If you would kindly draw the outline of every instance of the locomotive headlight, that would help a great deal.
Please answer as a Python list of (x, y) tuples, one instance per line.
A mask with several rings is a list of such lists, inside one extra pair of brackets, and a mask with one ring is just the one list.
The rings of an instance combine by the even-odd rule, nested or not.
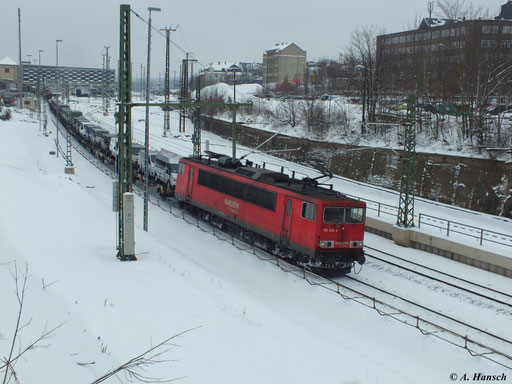
[(334, 248), (334, 241), (320, 241), (319, 244), (320, 248)]
[(363, 241), (351, 241), (350, 244), (351, 248), (363, 248)]

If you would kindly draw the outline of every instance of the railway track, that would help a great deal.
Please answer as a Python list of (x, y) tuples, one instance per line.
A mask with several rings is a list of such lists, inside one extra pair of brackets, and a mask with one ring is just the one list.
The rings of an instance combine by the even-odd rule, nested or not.
[[(152, 192), (148, 197), (152, 204), (191, 224), (223, 241), (229, 242), (241, 250), (256, 255), (259, 259), (273, 264), (285, 271), (303, 279), (313, 286), (320, 287), (338, 295), (343, 299), (355, 302), (377, 311), (380, 315), (392, 318), (417, 329), (425, 335), (429, 335), (465, 349), (473, 356), (484, 358), (512, 370), (512, 341), (504, 337), (461, 320), (408, 298), (366, 281), (349, 276), (335, 278), (319, 275), (305, 269), (289, 263), (253, 244), (248, 244), (228, 233), (224, 233), (216, 227), (180, 209), (171, 201), (164, 201)], [(510, 306), (510, 302), (493, 298), (487, 294), (475, 292), (475, 289), (456, 287), (451, 283), (415, 270), (412, 268), (423, 268), (428, 271), (472, 284), (480, 289), (486, 289), (494, 294), (502, 294), (510, 299), (509, 295), (495, 290), (416, 263), (412, 263), (402, 258), (399, 262), (392, 262), (381, 257), (370, 254), (371, 258), (415, 274), (439, 283), (446, 284), (502, 305)], [(87, 160), (112, 179), (116, 178), (113, 167), (105, 164), (88, 152), (76, 139), (72, 138), (72, 147)], [(142, 197), (144, 191), (134, 183), (134, 192)], [(399, 265), (405, 261), (415, 267)], [(387, 253), (372, 248), (373, 252)]]
[(512, 294), (507, 293), (479, 283), (427, 266), (369, 246), (365, 246), (366, 250), (370, 249), (371, 252), (366, 251), (366, 256), (369, 261), (376, 260), (381, 263), (398, 268), (402, 270), (445, 285), (461, 291), (512, 309)]

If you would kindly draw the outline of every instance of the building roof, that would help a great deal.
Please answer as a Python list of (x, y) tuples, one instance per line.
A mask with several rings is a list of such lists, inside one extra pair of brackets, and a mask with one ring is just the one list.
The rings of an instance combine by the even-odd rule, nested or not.
[(499, 20), (512, 20), (512, 0), (509, 0), (507, 3), (501, 6), (501, 11), (499, 15), (494, 19)]
[(276, 43), (275, 46), (265, 51), (273, 51), (278, 52), (283, 50), (292, 44), (294, 43)]
[(8, 57), (4, 58), (4, 59), (0, 61), (0, 65), (8, 65), (13, 66), (11, 65), (16, 65), (18, 64), (9, 57)]
[(278, 43), (272, 48), (265, 51), (265, 55), (274, 55), (284, 51), (290, 47), (294, 47), (300, 51), (305, 53), (303, 54), (306, 55), (306, 51), (303, 50), (294, 43)]
[(443, 26), (456, 23), (462, 21), (460, 20), (447, 19), (437, 18), (424, 18), (421, 23), (418, 29), (423, 29), (441, 26)]
[(215, 63), (211, 63), (205, 68), (202, 70), (217, 72), (240, 72), (242, 71), (241, 66), (239, 63), (227, 62), (221, 63), (223, 62), (219, 62)]

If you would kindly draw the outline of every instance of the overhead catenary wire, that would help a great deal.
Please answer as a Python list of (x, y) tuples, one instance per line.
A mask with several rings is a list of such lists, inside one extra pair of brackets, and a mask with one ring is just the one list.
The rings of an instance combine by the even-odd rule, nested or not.
[[(176, 43), (175, 42), (171, 40), (171, 44), (179, 50), (185, 55), (189, 52), (190, 52), (190, 50), (188, 51), (184, 49)], [(149, 22), (139, 15), (132, 9), (130, 9), (133, 14), (148, 26)], [(151, 26), (151, 28), (163, 37), (166, 38), (165, 34), (160, 31), (160, 30), (153, 26)], [(197, 61), (201, 66), (205, 65), (198, 60)], [(180, 31), (183, 35), (182, 29), (181, 27)], [(185, 44), (188, 46), (184, 38)], [(179, 25), (175, 28), (177, 29)]]

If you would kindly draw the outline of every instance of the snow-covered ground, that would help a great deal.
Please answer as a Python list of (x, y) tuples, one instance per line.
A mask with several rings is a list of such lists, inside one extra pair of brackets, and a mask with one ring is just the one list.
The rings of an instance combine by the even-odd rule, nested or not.
[[(64, 175), (65, 161), (48, 153), (55, 149), (53, 126), (49, 137), (43, 137), (33, 116), (15, 113), (12, 121), (0, 122), (0, 133), (6, 140), (0, 159), (3, 186), (0, 191), (0, 293), (2, 308), (0, 319), (0, 356), (7, 356), (16, 322), (17, 304), (11, 272), (27, 264), (30, 271), (22, 324), (32, 319), (19, 335), (18, 342), (25, 345), (34, 340), (45, 327), (52, 328), (62, 323), (46, 347), (29, 351), (13, 366), (20, 383), (87, 383), (170, 336), (189, 329), (195, 329), (172, 341), (175, 345), (161, 359), (172, 360), (149, 367), (146, 375), (168, 379), (184, 377), (181, 382), (200, 383), (450, 383), (450, 374), (471, 376), (475, 373), (502, 374), (505, 369), (484, 360), (470, 356), (467, 352), (417, 331), (296, 278), (152, 206), (148, 233), (142, 231), (142, 201), (136, 197), (136, 236), (138, 261), (122, 263), (115, 258), (116, 217), (112, 210), (112, 188), (110, 179), (74, 152), (75, 175)], [(167, 143), (170, 148), (190, 154), (190, 134), (179, 136), (173, 140), (161, 138), (161, 110), (152, 117), (152, 143), (157, 149)], [(508, 279), (461, 265), (467, 274), (491, 284), (505, 285)], [(134, 134), (140, 139), (141, 121), (142, 109), (134, 112)], [(459, 264), (431, 255), (420, 253), (452, 268), (459, 268)], [(218, 148), (228, 150), (226, 143), (205, 134)], [(378, 242), (397, 248), (390, 242), (370, 236)], [(394, 285), (394, 278), (390, 275), (386, 284)], [(434, 290), (431, 294), (433, 300), (440, 294)], [(178, 124), (173, 120), (173, 133)]]

